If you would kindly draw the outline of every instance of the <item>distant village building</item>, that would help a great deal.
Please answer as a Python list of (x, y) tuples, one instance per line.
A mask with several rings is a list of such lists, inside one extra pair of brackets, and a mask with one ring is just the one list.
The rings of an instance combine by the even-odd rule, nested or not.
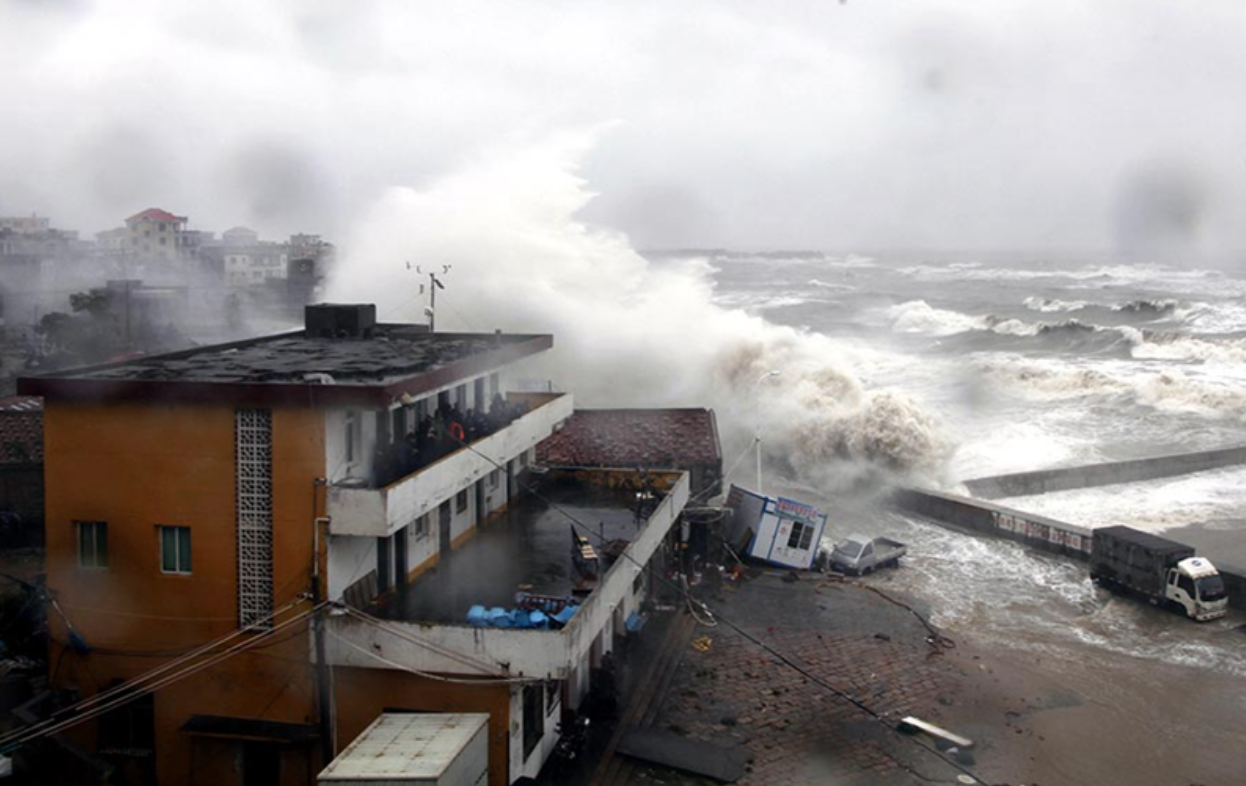
[(52, 229), (48, 217), (0, 218), (0, 317), (7, 328), (31, 327), (42, 314), (54, 309), (64, 296), (59, 290), (71, 275), (73, 263), (90, 252), (90, 244), (79, 239), (78, 232)]
[(41, 544), (44, 512), (43, 444), (43, 415), (41, 398), (26, 396), (0, 397), (0, 549)]
[(33, 214), (28, 217), (6, 217), (0, 216), (0, 231), (7, 230), (19, 234), (30, 234), (46, 232), (50, 229), (50, 219)]
[(183, 234), (189, 219), (183, 216), (178, 216), (159, 208), (149, 208), (126, 219), (125, 226), (127, 233), (125, 249), (134, 259), (142, 261), (156, 260), (173, 261), (183, 258), (186, 244)]
[[(309, 306), (303, 331), (20, 380), (19, 392), (44, 397), (48, 589), (65, 616), (50, 616), (50, 684), (70, 701), (97, 696), (211, 641), (238, 649), (201, 672), (181, 674), (190, 660), (173, 664), (179, 677), (66, 732), (63, 738), (94, 752), (136, 782), (304, 785), (337, 753), (335, 742), (352, 740), (386, 712), (487, 713), (489, 784), (500, 786), (537, 774), (554, 748), (565, 711), (580, 710), (617, 643), (638, 629), (654, 572), (690, 493), (687, 472), (614, 473), (611, 483), (631, 483), (653, 501), (642, 512), (634, 494), (576, 482), (557, 483), (558, 509), (528, 498), (537, 446), (573, 415), (571, 394), (507, 393), (508, 380), (525, 378), (524, 364), (553, 346), (551, 335), (430, 333), (427, 326), (376, 323), (374, 306)], [(315, 619), (326, 629), (322, 640), (310, 630)], [(315, 602), (333, 601), (331, 615)]]

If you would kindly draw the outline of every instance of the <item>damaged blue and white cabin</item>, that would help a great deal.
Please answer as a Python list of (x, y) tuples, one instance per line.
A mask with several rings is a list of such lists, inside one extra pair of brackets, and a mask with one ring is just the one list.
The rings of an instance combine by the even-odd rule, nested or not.
[(815, 507), (801, 502), (780, 497), (774, 498), (759, 494), (736, 485), (731, 485), (725, 506), (732, 511), (727, 539), (742, 557), (747, 557), (783, 567), (805, 570), (811, 568), (825, 532), (827, 517)]

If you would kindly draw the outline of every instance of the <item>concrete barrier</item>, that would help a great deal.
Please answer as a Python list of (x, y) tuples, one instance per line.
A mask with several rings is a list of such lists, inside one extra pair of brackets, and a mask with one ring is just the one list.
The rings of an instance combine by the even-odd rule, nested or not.
[(1083, 560), (1089, 560), (1093, 530), (984, 501), (947, 493), (910, 489), (900, 489), (893, 495), (893, 503), (904, 509), (964, 529), (1021, 542), (1039, 549)]
[[(912, 489), (899, 489), (893, 493), (892, 502), (902, 509), (960, 529), (1016, 541), (1038, 549), (1089, 562), (1094, 534), (1091, 529), (995, 504), (991, 502), (940, 492)], [(1223, 577), (1231, 606), (1246, 610), (1246, 569), (1218, 562), (1214, 553), (1200, 553), (1215, 564)]]
[(974, 496), (986, 499), (1023, 496), (1066, 490), (1134, 482), (1193, 473), (1228, 466), (1246, 464), (1246, 446), (1076, 467), (1009, 474), (966, 481), (964, 485)]

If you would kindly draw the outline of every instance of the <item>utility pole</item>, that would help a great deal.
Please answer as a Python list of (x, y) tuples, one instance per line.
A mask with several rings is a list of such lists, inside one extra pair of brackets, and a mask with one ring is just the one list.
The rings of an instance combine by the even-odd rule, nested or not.
[(320, 566), (320, 528), (328, 519), (315, 516), (320, 487), (327, 482), (323, 479), (318, 479), (314, 482), (313, 495), (313, 547), (311, 571), (311, 597), (315, 610), (312, 623), (315, 649), (318, 710), (318, 735), (320, 739), (321, 767), (327, 767), (335, 756), (332, 689), (330, 668), (327, 662), (326, 631), (326, 618), (328, 607), (318, 608), (324, 599), (321, 585)]
[(430, 283), (429, 287), (430, 291), (430, 306), (428, 310), (429, 322), (429, 329), (430, 333), (435, 332), (435, 302), (436, 290), (445, 288), (441, 281), (437, 279), (434, 273), (430, 271), (429, 273)]
[(772, 370), (761, 376), (754, 385), (754, 389), (757, 394), (755, 401), (755, 443), (756, 449), (757, 493), (763, 496), (762, 483), (762, 449), (760, 403), (760, 384), (769, 378), (779, 376), (780, 372), (776, 370)]

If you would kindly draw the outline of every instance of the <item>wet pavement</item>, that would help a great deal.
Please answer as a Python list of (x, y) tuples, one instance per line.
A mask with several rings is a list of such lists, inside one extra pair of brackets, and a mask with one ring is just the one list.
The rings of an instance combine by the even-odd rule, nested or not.
[(602, 572), (608, 569), (609, 559), (601, 544), (617, 539), (633, 540), (640, 529), (633, 509), (634, 493), (569, 482), (545, 483), (540, 489), (541, 499), (525, 494), (493, 523), (479, 527), (474, 535), (407, 586), (384, 608), (384, 615), (392, 619), (447, 623), (466, 623), (467, 612), (474, 605), (511, 609), (518, 591), (561, 597), (570, 596), (578, 583), (572, 562), (572, 521), (570, 516), (592, 531), (589, 537), (602, 562)]
[[(726, 585), (710, 605), (749, 635), (771, 648), (781, 659), (724, 624), (672, 626), (679, 654), (665, 670), (667, 685), (654, 700), (654, 711), (632, 715), (632, 722), (689, 739), (745, 747), (752, 758), (741, 784), (908, 784), (929, 777), (952, 781), (960, 771), (918, 746), (918, 741), (894, 730), (895, 722), (909, 713), (938, 722), (943, 708), (951, 703), (960, 669), (927, 641), (929, 632), (911, 611), (857, 585), (833, 583), (811, 573), (792, 583), (775, 574), (764, 574), (738, 585)], [(702, 778), (639, 763), (617, 766), (606, 762), (593, 784), (702, 784)], [(662, 674), (648, 678), (662, 684)]]

